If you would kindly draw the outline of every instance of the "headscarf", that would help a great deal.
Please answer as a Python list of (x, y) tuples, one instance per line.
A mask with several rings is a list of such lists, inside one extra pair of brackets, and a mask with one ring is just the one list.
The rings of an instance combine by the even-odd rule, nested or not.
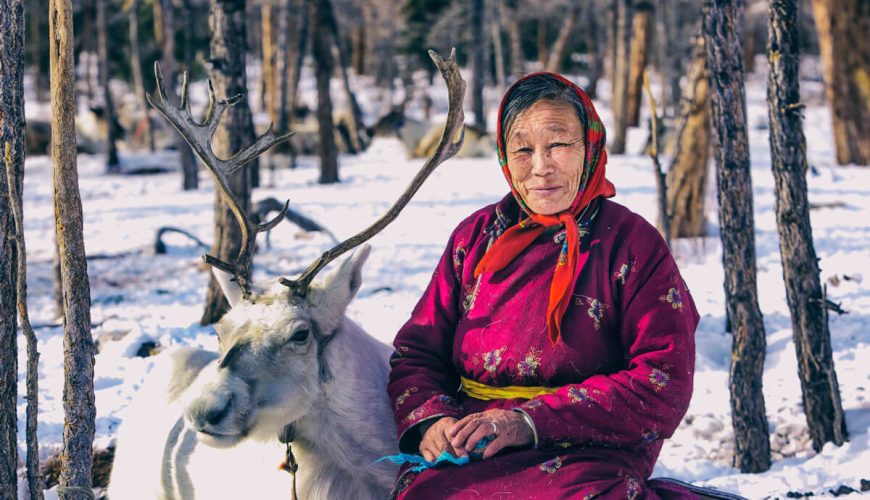
[[(504, 268), (546, 230), (555, 227), (564, 227), (567, 233), (556, 265), (550, 289), (546, 320), (548, 337), (555, 346), (561, 336), (561, 321), (570, 303), (572, 292), (585, 261), (580, 259), (578, 226), (575, 220), (591, 202), (600, 196), (611, 197), (615, 195), (615, 186), (605, 178), (605, 168), (607, 157), (605, 146), (605, 130), (590, 98), (582, 89), (560, 75), (552, 73), (533, 73), (520, 79), (509, 88), (501, 103), (498, 115), (497, 150), (499, 161), (504, 175), (518, 204), (528, 217), (506, 230), (502, 236), (496, 240), (475, 269), (475, 276), (488, 272), (495, 272)], [(583, 120), (585, 152), (578, 192), (569, 208), (557, 214), (549, 215), (538, 215), (528, 207), (515, 187), (508, 166), (502, 127), (502, 115), (514, 89), (524, 80), (544, 74), (548, 75), (564, 83), (577, 94), (586, 112)]]

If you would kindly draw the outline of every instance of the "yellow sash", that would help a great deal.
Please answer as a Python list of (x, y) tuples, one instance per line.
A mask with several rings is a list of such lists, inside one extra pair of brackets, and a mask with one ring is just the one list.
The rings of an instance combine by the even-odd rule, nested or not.
[(463, 377), (461, 377), (461, 385), (460, 389), (469, 396), (476, 399), (485, 401), (497, 399), (513, 399), (518, 398), (531, 399), (539, 395), (556, 393), (559, 388), (552, 388), (540, 386), (518, 386), (496, 387), (489, 386)]

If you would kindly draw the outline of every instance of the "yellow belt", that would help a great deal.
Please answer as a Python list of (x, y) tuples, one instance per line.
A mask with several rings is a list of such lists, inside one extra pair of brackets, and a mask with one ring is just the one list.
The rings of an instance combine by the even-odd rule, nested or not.
[(554, 388), (539, 386), (518, 386), (496, 387), (489, 386), (463, 377), (461, 377), (461, 385), (460, 389), (469, 396), (476, 399), (485, 401), (497, 399), (513, 399), (518, 398), (531, 399), (539, 395), (555, 393), (558, 389)]

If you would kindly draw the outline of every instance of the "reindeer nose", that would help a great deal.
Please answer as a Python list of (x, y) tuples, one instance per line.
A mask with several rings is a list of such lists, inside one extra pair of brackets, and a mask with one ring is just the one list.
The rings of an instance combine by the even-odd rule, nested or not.
[(226, 404), (221, 407), (213, 407), (208, 409), (204, 417), (204, 422), (211, 426), (216, 426), (225, 418), (228, 413), (232, 403), (232, 397), (226, 401)]
[(231, 395), (225, 398), (212, 399), (209, 401), (200, 401), (192, 406), (188, 413), (189, 420), (193, 427), (198, 431), (204, 431), (216, 427), (226, 418), (230, 411), (234, 397)]

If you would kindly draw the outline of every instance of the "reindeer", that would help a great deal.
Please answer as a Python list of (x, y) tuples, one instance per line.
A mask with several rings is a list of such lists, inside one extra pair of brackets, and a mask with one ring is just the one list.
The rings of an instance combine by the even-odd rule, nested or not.
[[(159, 66), (154, 65), (160, 101), (148, 101), (183, 135), (214, 177), (219, 192), (240, 224), (243, 241), (238, 258), (231, 264), (205, 254), (231, 308), (216, 326), (220, 353), (190, 348), (180, 349), (154, 370), (124, 418), (118, 434), (115, 460), (108, 493), (111, 499), (276, 498), (311, 498), (362, 499), (387, 497), (397, 474), (394, 464), (377, 459), (397, 452), (395, 428), (386, 391), (390, 348), (372, 337), (345, 316), (346, 308), (361, 286), (361, 269), (371, 249), (365, 244), (321, 281), (312, 281), (319, 271), (342, 254), (365, 243), (396, 217), (431, 172), (460, 149), (464, 134), (462, 104), (465, 87), (455, 61), (455, 50), (447, 60), (429, 51), (448, 85), (449, 101), (448, 121), (438, 148), (390, 210), (370, 227), (327, 251), (297, 279), (278, 278), (265, 288), (254, 288), (249, 273), (257, 233), (273, 228), (284, 216), (285, 208), (274, 220), (256, 225), (229, 191), (226, 176), (292, 134), (277, 136), (270, 129), (227, 161), (215, 157), (210, 142), (222, 113), (242, 96), (217, 101), (209, 80), (209, 109), (202, 124), (193, 119), (187, 101), (187, 74), (183, 78), (180, 107), (169, 104)], [(292, 478), (276, 470), (275, 464), (283, 457)]]

